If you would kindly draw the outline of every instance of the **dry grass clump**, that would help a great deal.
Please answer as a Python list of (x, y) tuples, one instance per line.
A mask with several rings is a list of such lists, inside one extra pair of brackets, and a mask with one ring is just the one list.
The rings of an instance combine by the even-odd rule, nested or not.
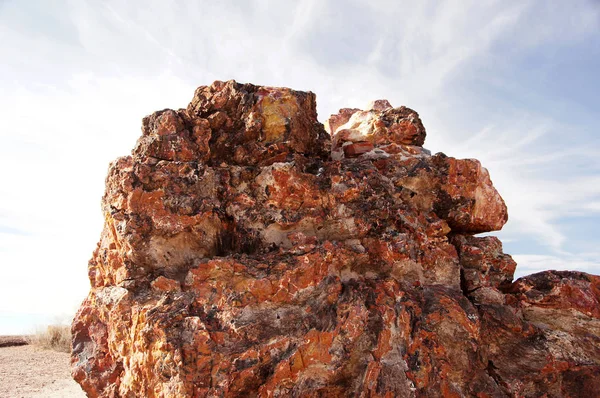
[(31, 344), (47, 349), (63, 352), (71, 352), (71, 333), (70, 326), (64, 325), (50, 325), (44, 330), (38, 330), (35, 334), (31, 336), (29, 340)]

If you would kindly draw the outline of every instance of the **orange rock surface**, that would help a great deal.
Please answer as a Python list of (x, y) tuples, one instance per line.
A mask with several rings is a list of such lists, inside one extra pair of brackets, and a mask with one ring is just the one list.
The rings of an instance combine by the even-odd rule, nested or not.
[(131, 155), (111, 163), (102, 204), (106, 224), (89, 265), (91, 288), (73, 323), (72, 374), (90, 397), (533, 397), (592, 396), (600, 390), (600, 277), (574, 272), (544, 272), (512, 282), (515, 264), (497, 238), (472, 235), (501, 229), (507, 220), (507, 209), (486, 171), (477, 160), (459, 160), (424, 150), (425, 129), (417, 113), (407, 108), (394, 108), (385, 100), (374, 101), (367, 110), (343, 109), (326, 123), (329, 132), (317, 121), (315, 95), (286, 88), (262, 87), (230, 81), (199, 87), (187, 109), (159, 111), (143, 119), (142, 135)]

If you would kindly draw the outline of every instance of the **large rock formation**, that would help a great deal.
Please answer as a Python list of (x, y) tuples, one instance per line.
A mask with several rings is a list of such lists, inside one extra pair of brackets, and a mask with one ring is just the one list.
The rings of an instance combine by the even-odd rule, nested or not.
[(424, 150), (425, 129), (417, 113), (405, 107), (394, 108), (386, 101), (374, 101), (367, 110), (343, 109), (327, 121), (330, 135), (316, 119), (315, 94), (283, 89), (228, 82), (199, 87), (187, 109), (159, 111), (143, 119), (142, 135), (131, 155), (111, 163), (102, 207), (106, 225), (88, 268), (92, 288), (73, 322), (72, 374), (90, 397), (507, 397), (592, 397), (600, 391), (600, 277), (577, 272), (544, 272), (512, 282), (515, 264), (495, 237), (477, 237), (473, 234), (501, 229), (508, 213), (487, 172), (477, 160), (460, 160)]

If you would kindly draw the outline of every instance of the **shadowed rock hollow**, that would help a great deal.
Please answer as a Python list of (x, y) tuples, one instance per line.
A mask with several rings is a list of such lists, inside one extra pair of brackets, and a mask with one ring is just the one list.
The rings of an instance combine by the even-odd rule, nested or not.
[(600, 277), (577, 272), (544, 272), (513, 281), (515, 264), (496, 237), (475, 237), (477, 233), (500, 230), (507, 220), (507, 211), (487, 172), (475, 159), (460, 160), (424, 150), (425, 129), (417, 113), (406, 107), (394, 108), (385, 100), (374, 101), (366, 110), (342, 109), (323, 126), (317, 119), (315, 94), (283, 88), (262, 87), (230, 81), (199, 87), (187, 109), (159, 111), (143, 119), (142, 136), (131, 154), (110, 164), (102, 206), (106, 224), (89, 266), (91, 289), (73, 323), (72, 374), (90, 397), (508, 397), (590, 397), (600, 391)]

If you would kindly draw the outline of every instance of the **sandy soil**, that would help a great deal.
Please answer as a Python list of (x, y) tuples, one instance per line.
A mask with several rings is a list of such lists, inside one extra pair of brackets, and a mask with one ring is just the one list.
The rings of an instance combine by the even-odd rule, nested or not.
[(48, 350), (44, 350), (31, 345), (0, 347), (0, 398), (56, 398), (63, 397), (68, 398), (87, 397), (76, 382), (71, 379), (69, 368), (69, 354)]

